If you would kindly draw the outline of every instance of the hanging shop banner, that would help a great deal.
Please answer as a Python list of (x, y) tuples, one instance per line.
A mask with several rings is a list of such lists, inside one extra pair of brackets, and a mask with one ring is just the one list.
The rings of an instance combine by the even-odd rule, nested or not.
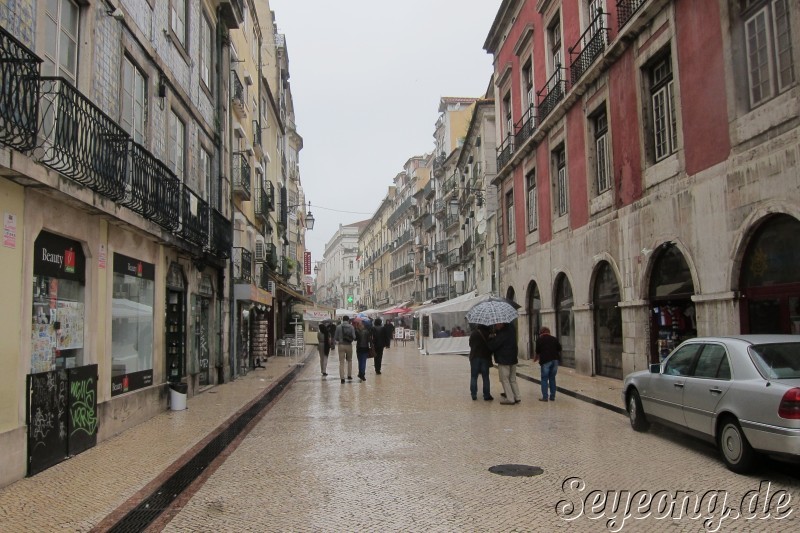
[(309, 251), (305, 251), (304, 254), (304, 275), (310, 275), (311, 273), (311, 252)]
[(118, 253), (114, 253), (113, 270), (116, 273), (132, 276), (149, 280), (155, 280), (155, 264), (144, 262), (140, 260), (128, 257)]
[(34, 260), (33, 264), (34, 274), (54, 278), (77, 281), (83, 284), (85, 280), (85, 258), (82, 246), (80, 242), (59, 236), (42, 230), (34, 243)]

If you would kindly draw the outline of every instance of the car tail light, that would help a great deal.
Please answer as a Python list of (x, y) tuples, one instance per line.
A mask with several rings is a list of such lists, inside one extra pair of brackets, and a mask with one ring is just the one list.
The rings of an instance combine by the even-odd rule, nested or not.
[(780, 403), (778, 413), (781, 418), (788, 419), (800, 419), (800, 388), (792, 388), (784, 394)]

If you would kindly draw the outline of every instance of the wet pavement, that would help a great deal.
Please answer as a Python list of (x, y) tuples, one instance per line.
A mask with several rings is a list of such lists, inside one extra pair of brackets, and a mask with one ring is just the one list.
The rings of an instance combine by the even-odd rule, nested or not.
[[(328, 378), (321, 377), (315, 350), (300, 368), (284, 357), (271, 358), (265, 368), (189, 399), (187, 411), (167, 412), (45, 472), (0, 489), (0, 531), (80, 531), (109, 529), (222, 430), (221, 426), (293, 371), (297, 374), (241, 436), (152, 524), (152, 530), (183, 531), (538, 531), (570, 528), (579, 530), (760, 531), (797, 530), (800, 507), (800, 476), (796, 467), (770, 461), (754, 476), (740, 476), (727, 471), (712, 446), (658, 427), (645, 435), (633, 432), (621, 410), (620, 380), (576, 375), (568, 369), (559, 369), (560, 392), (555, 402), (539, 402), (538, 366), (524, 360), (519, 368), (522, 403), (501, 406), (497, 371), (491, 371), (493, 402), (470, 400), (468, 360), (458, 355), (423, 356), (410, 344), (386, 350), (381, 376), (368, 367), (367, 382), (339, 383), (337, 356), (331, 355)], [(747, 492), (767, 502), (752, 519), (735, 517)], [(681, 515), (682, 502), (703, 504), (695, 513), (689, 506)], [(673, 503), (660, 511), (652, 502)], [(615, 496), (622, 504), (612, 505)]]

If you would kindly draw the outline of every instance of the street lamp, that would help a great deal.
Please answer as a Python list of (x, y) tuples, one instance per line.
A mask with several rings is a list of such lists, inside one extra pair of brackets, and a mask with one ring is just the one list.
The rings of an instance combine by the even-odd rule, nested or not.
[[(307, 209), (305, 217), (305, 225), (308, 230), (313, 230), (315, 219), (311, 211), (311, 204), (309, 200), (308, 202)], [(286, 206), (287, 211), (290, 209), (298, 207), (302, 207), (304, 204), (295, 204)]]

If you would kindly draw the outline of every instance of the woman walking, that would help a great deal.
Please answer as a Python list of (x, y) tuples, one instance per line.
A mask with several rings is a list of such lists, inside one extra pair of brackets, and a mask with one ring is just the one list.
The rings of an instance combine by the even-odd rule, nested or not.
[(318, 344), (317, 344), (320, 361), (321, 372), (323, 377), (327, 376), (327, 366), (329, 353), (331, 349), (331, 343), (332, 339), (327, 322), (321, 322), (318, 327), (317, 338)]

